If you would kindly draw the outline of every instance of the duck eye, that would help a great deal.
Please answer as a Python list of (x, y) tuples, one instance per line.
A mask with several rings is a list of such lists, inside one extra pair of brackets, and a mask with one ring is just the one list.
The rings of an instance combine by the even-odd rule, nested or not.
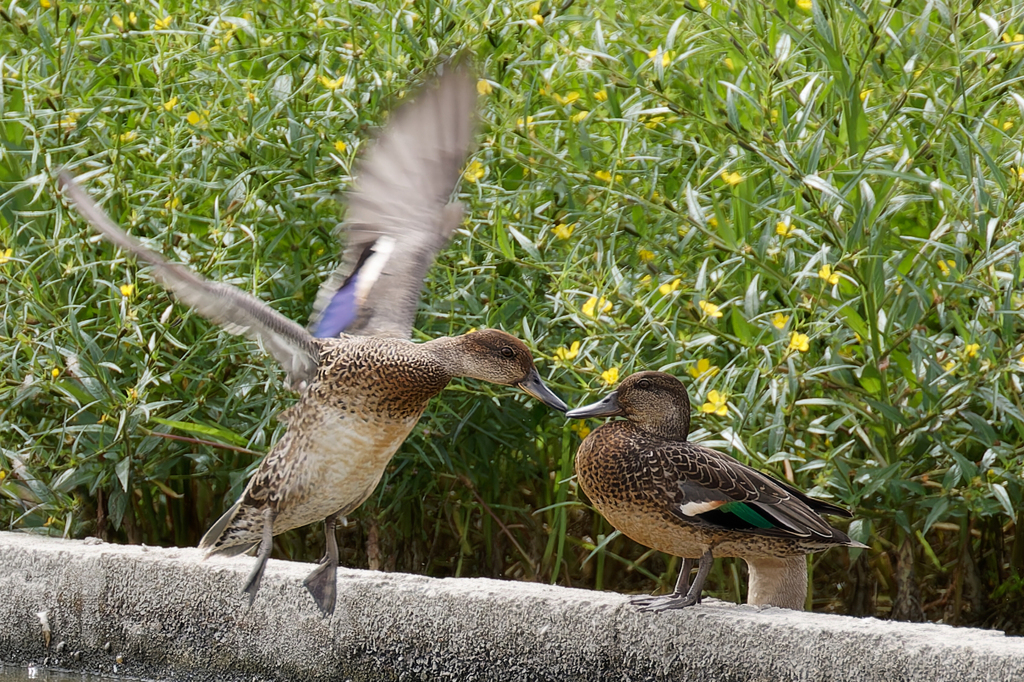
[(514, 350), (510, 347), (503, 347), (500, 352), (504, 357), (509, 358), (513, 357), (515, 354)]
[(645, 389), (649, 389), (651, 386), (651, 382), (647, 379), (643, 379), (637, 382), (638, 388)]

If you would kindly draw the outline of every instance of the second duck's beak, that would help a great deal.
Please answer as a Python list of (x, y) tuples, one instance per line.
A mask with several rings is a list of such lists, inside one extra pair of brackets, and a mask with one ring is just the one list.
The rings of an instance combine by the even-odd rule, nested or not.
[(569, 418), (583, 419), (584, 418), (597, 417), (618, 416), (624, 413), (618, 401), (617, 391), (613, 391), (600, 401), (568, 411), (565, 415)]
[(536, 369), (534, 369), (522, 380), (516, 386), (543, 403), (548, 406), (563, 413), (569, 409), (566, 403), (565, 403), (545, 385)]

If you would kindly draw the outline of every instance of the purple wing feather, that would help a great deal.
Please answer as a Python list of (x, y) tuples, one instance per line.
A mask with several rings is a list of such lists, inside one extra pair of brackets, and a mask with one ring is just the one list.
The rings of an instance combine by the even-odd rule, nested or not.
[(329, 338), (334, 337), (341, 333), (357, 319), (358, 310), (356, 290), (359, 272), (357, 271), (337, 290), (321, 313), (313, 333), (316, 338)]

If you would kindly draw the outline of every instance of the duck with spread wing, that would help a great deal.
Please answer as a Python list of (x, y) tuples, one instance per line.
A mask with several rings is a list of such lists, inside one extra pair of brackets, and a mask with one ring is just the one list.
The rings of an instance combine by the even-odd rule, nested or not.
[(431, 398), (439, 394), (453, 377), (467, 377), (520, 388), (557, 411), (568, 408), (541, 380), (529, 349), (519, 339), (493, 328), (416, 344), (409, 340), (425, 274), (461, 219), (460, 205), (449, 202), (473, 143), (477, 106), (475, 81), (466, 68), (454, 67), (397, 111), (357, 168), (344, 227), (348, 239), (340, 267), (326, 281), (316, 299), (309, 331), (278, 313), (259, 299), (230, 285), (209, 281), (182, 265), (167, 260), (118, 228), (67, 172), (58, 180), (71, 205), (111, 242), (151, 266), (150, 275), (192, 309), (230, 332), (258, 340), (285, 369), (290, 387), (301, 394), (297, 403), (279, 415), (288, 429), (271, 448), (236, 503), (210, 528), (199, 544), (209, 554), (236, 555), (256, 548), (258, 560), (244, 589), (253, 603), (276, 535), (324, 519), (327, 545), (322, 563), (304, 582), (324, 614), (334, 612), (338, 551), (334, 529), (337, 520), (360, 506), (377, 486), (389, 461), (419, 420)]

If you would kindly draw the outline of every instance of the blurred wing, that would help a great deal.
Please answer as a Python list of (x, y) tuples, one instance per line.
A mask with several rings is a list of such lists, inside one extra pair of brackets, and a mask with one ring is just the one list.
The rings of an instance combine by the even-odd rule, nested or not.
[(59, 175), (59, 185), (73, 206), (94, 228), (117, 246), (152, 266), (152, 276), (186, 305), (231, 333), (261, 341), (268, 352), (280, 363), (287, 373), (290, 386), (299, 391), (315, 374), (318, 355), (314, 339), (305, 329), (280, 314), (258, 299), (232, 286), (208, 281), (180, 264), (170, 262), (157, 253), (147, 248), (119, 228), (75, 181), (69, 173), (62, 171)]
[(398, 109), (355, 172), (355, 189), (347, 196), (348, 210), (344, 229), (349, 235), (340, 266), (329, 276), (318, 293), (309, 327), (316, 337), (332, 337), (340, 333), (409, 338), (426, 272), (461, 220), (461, 206), (447, 202), (458, 183), (475, 134), (477, 98), (475, 81), (468, 69), (455, 67), (442, 76), (438, 83), (423, 90), (414, 101)]

